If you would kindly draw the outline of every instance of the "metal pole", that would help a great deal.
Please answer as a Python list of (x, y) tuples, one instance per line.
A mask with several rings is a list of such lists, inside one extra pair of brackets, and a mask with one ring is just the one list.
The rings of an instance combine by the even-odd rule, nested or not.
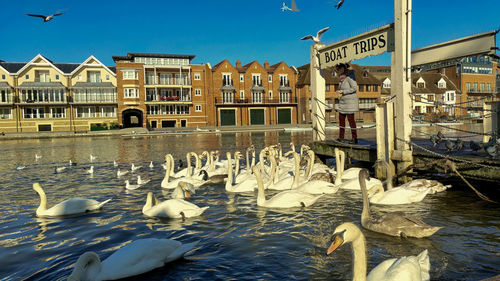
[(311, 58), (310, 68), (311, 76), (310, 75), (311, 83), (312, 105), (312, 114), (313, 140), (316, 141), (326, 141), (325, 130), (325, 80), (320, 71), (319, 64), (318, 49), (325, 46), (320, 44), (315, 44), (311, 46), (311, 52), (310, 50)]
[(411, 0), (395, 0), (395, 50), (392, 54), (391, 77), (392, 84), (391, 93), (396, 95), (395, 108), (395, 150), (390, 154), (392, 159), (398, 161), (397, 168), (398, 172), (406, 169), (413, 162), (412, 153), (409, 146), (412, 124), (410, 116), (411, 112), (411, 14), (411, 9), (412, 5)]

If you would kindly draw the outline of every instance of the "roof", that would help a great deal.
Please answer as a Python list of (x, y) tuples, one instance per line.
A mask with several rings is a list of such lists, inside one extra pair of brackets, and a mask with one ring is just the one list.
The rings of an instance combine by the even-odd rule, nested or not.
[(112, 71), (112, 72), (116, 74), (116, 66), (107, 66), (108, 69)]
[(115, 88), (115, 86), (110, 82), (101, 82), (97, 83), (91, 82), (78, 82), (71, 88)]
[(6, 82), (0, 82), (0, 89), (10, 89), (13, 87), (11, 86)]
[(62, 83), (58, 82), (23, 82), (22, 84), (17, 87), (18, 88), (64, 88), (64, 86)]
[(16, 73), (23, 67), (28, 63), (24, 62), (22, 63), (16, 62), (0, 62), (0, 66), (1, 66), (10, 73)]
[(132, 60), (136, 57), (145, 57), (164, 58), (180, 58), (192, 60), (195, 56), (196, 55), (192, 55), (172, 54), (152, 53), (127, 53), (127, 56), (112, 56), (112, 57), (115, 62), (118, 60)]
[(54, 65), (55, 66), (64, 73), (70, 73), (81, 65), (80, 63), (53, 63)]
[[(454, 91), (458, 92), (460, 91), (454, 83), (444, 75), (440, 73), (431, 73), (425, 72), (427, 73), (412, 73), (412, 92), (416, 94), (426, 93), (441, 94), (447, 91)], [(425, 88), (420, 88), (416, 87), (416, 83), (421, 77), (425, 82)], [(446, 88), (438, 88), (438, 82), (443, 78), (446, 83)]]

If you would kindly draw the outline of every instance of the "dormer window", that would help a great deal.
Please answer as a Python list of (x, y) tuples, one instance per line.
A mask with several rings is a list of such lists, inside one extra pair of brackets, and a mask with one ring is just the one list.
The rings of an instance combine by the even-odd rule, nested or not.
[(365, 70), (362, 75), (363, 75), (363, 77), (367, 78), (368, 76), (368, 72)]
[(446, 83), (444, 79), (442, 77), (438, 82), (438, 88), (446, 88)]
[(391, 80), (390, 82), (389, 78), (386, 78), (383, 82), (383, 88), (387, 88), (385, 89), (391, 88)]
[(421, 77), (417, 80), (416, 85), (416, 87), (419, 88), (425, 88), (425, 82), (423, 78)]

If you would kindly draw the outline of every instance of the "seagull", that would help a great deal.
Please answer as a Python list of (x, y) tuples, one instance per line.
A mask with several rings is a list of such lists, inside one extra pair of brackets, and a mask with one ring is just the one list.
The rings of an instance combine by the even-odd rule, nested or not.
[(149, 165), (149, 168), (152, 169), (154, 168), (154, 165), (152, 160)]
[(127, 181), (126, 179), (125, 184), (125, 188), (128, 190), (134, 190), (139, 188), (140, 186), (139, 184), (135, 185), (131, 185), (128, 179)]
[(114, 167), (118, 167), (118, 164), (115, 159), (113, 162)]
[(16, 165), (16, 170), (21, 170), (25, 169), (25, 166), (21, 165)]
[(53, 14), (48, 16), (32, 14), (26, 14), (27, 16), (38, 17), (43, 18), (45, 23), (46, 22), (47, 22), (51, 20), (56, 16), (59, 16), (63, 14), (64, 13), (55, 13), (57, 14)]
[(137, 184), (139, 185), (143, 185), (148, 183), (149, 182), (151, 181), (149, 179), (145, 180), (142, 180), (140, 175), (138, 175), (137, 178)]
[(69, 161), (69, 166), (75, 166), (78, 164), (73, 162), (72, 162), (71, 158)]
[(93, 174), (94, 172), (94, 166), (91, 166), (89, 170), (87, 170), (85, 171), (89, 174)]
[(118, 170), (117, 173), (117, 177), (120, 177), (129, 173), (129, 171), (122, 171)]
[(326, 27), (318, 31), (316, 36), (308, 35), (300, 39), (303, 40), (311, 40), (315, 42), (317, 44), (321, 43), (321, 38), (322, 34), (328, 30), (329, 30), (330, 27)]
[(97, 157), (92, 155), (91, 153), (90, 155), (90, 162), (93, 162), (96, 158), (97, 160)]
[(295, 2), (296, 1), (292, 0), (291, 4), (292, 8), (290, 8), (285, 4), (287, 3), (283, 2), (283, 6), (281, 8), (282, 11), (287, 11), (287, 10), (291, 11), (295, 11), (296, 12), (300, 11), (297, 7)]
[(133, 162), (131, 165), (131, 171), (134, 172), (139, 169), (143, 167), (141, 166), (135, 166)]
[(338, 9), (341, 9), (339, 8), (343, 5), (344, 1), (345, 0), (341, 0), (334, 6)]
[(37, 161), (42, 158), (42, 156), (37, 154), (35, 154), (35, 161)]
[(54, 172), (55, 174), (60, 173), (66, 170), (68, 168), (66, 167), (62, 166), (64, 167), (56, 167), (54, 168)]

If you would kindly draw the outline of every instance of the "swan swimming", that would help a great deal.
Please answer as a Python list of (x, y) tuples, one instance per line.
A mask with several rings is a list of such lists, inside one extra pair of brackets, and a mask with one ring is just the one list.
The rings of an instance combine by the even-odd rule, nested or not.
[(91, 199), (82, 198), (78, 197), (69, 199), (59, 203), (48, 209), (47, 208), (47, 202), (46, 195), (43, 189), (39, 183), (33, 183), (33, 189), (39, 194), (40, 198), (40, 204), (36, 211), (36, 215), (39, 217), (52, 217), (57, 216), (72, 215), (100, 209), (105, 204), (111, 200), (111, 199), (106, 200), (101, 202)]
[(329, 255), (342, 245), (347, 243), (351, 243), (353, 260), (353, 276), (352, 280), (357, 281), (426, 281), (430, 280), (430, 263), (427, 250), (422, 251), (418, 256), (412, 256), (389, 259), (384, 261), (371, 270), (367, 277), (366, 241), (363, 234), (358, 227), (351, 223), (343, 223), (335, 229), (331, 244), (328, 248), (326, 254)]
[(67, 281), (90, 280), (96, 281), (105, 280), (112, 280), (124, 278), (141, 274), (163, 266), (167, 263), (181, 258), (188, 252), (194, 249), (198, 242), (184, 244), (178, 241), (169, 239), (146, 238), (134, 241), (117, 250), (107, 258), (101, 262), (99, 256), (94, 252), (86, 252), (80, 256), (75, 264), (72, 274), (68, 277)]
[(186, 218), (200, 216), (210, 206), (203, 207), (201, 208), (194, 204), (190, 202), (186, 201), (182, 199), (171, 199), (161, 202), (154, 196), (152, 192), (148, 192), (147, 197), (146, 204), (144, 205), (142, 210), (143, 214), (149, 217), (181, 218)]

